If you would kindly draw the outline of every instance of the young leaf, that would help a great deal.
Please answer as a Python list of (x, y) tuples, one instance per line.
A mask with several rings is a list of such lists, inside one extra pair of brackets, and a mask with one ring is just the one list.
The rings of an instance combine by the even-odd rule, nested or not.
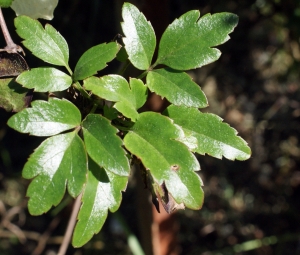
[(74, 197), (78, 196), (82, 190), (84, 184), (86, 180), (87, 163), (87, 159), (83, 142), (78, 135), (76, 131), (59, 135), (48, 138), (38, 147), (30, 157), (24, 167), (23, 172), (23, 177), (29, 179), (35, 177), (29, 186), (27, 192), (27, 196), (30, 198), (28, 204), (29, 211), (33, 215), (39, 215), (48, 211), (53, 205), (55, 206), (60, 202), (64, 195), (67, 184), (69, 194)]
[(200, 170), (199, 164), (196, 158), (188, 149), (185, 145), (178, 141), (183, 136), (182, 131), (175, 126), (170, 119), (157, 113), (149, 112), (145, 112), (140, 114), (139, 118), (132, 128), (127, 134), (124, 139), (124, 144), (127, 149), (141, 160), (146, 169), (149, 169), (155, 181), (160, 185), (165, 184), (168, 191), (179, 205), (182, 203), (187, 207), (194, 209), (200, 209), (203, 203), (203, 191), (201, 188), (202, 182), (200, 178), (194, 171)]
[(193, 82), (189, 75), (183, 72), (178, 71), (167, 68), (158, 69), (151, 71), (147, 74), (147, 85), (151, 91), (163, 97), (167, 98), (169, 102), (175, 105), (183, 105), (191, 107), (203, 108), (207, 106), (207, 100), (205, 95), (197, 84)]
[(23, 43), (32, 53), (32, 54), (46, 62), (51, 64), (68, 67), (69, 51), (67, 43), (63, 37), (50, 25), (46, 23), (45, 29), (43, 29), (42, 25), (36, 20), (30, 18), (26, 16), (20, 16), (15, 19), (15, 23), (16, 31), (21, 38), (25, 39)]
[(117, 102), (114, 107), (125, 116), (132, 119), (133, 122), (138, 118), (138, 114), (137, 109), (141, 107), (146, 101), (147, 97), (147, 88), (141, 80), (135, 79), (130, 79), (130, 88), (126, 79), (121, 76), (117, 75), (108, 75), (100, 78), (92, 77), (89, 78), (84, 81), (84, 85), (85, 89), (93, 91), (92, 93), (102, 98), (110, 101)]
[(132, 64), (137, 68), (141, 70), (145, 70), (149, 68), (151, 64), (152, 58), (155, 50), (156, 44), (156, 39), (154, 31), (151, 23), (147, 21), (144, 15), (133, 5), (129, 3), (124, 3), (122, 11), (122, 15), (124, 22), (121, 23), (122, 28), (125, 35), (123, 39), (127, 53)]
[(37, 19), (37, 18), (41, 18), (49, 20), (53, 20), (53, 13), (58, 3), (58, 0), (14, 0), (11, 6), (11, 8), (15, 11), (17, 16), (24, 15)]
[(106, 172), (105, 170), (97, 165), (91, 160), (89, 160), (89, 170), (87, 184), (86, 184), (82, 200), (83, 204), (78, 215), (78, 221), (75, 228), (72, 243), (74, 247), (81, 247), (91, 239), (93, 235), (99, 232), (103, 225), (108, 215), (108, 210), (115, 212), (119, 208), (122, 197), (121, 191), (125, 191), (128, 178), (117, 175), (109, 171)]
[(129, 163), (124, 151), (122, 147), (122, 141), (116, 134), (118, 130), (110, 124), (108, 120), (100, 115), (94, 114), (89, 114), (83, 122), (83, 132), (85, 144), (87, 152), (92, 159), (100, 166), (118, 175), (124, 176), (128, 176), (130, 171)]
[(202, 113), (196, 108), (170, 106), (165, 110), (166, 115), (173, 119), (175, 123), (182, 127), (187, 136), (194, 136), (198, 142), (198, 146), (194, 151), (203, 155), (206, 153), (217, 158), (222, 158), (222, 156), (231, 160), (237, 159), (238, 160), (247, 160), (251, 155), (251, 149), (247, 145), (247, 144), (241, 137), (237, 136), (237, 131), (229, 126), (228, 124), (222, 122), (222, 119), (216, 115), (207, 113)]
[(59, 70), (51, 67), (43, 67), (45, 68), (39, 67), (41, 68), (34, 68), (28, 71), (22, 73), (17, 77), (16, 81), (26, 88), (33, 89), (37, 92), (50, 92), (61, 91), (65, 90), (70, 87), (72, 83), (72, 79), (70, 76)]
[(82, 55), (77, 64), (73, 75), (74, 80), (82, 80), (97, 73), (97, 71), (101, 70), (107, 66), (106, 63), (114, 59), (121, 46), (118, 44), (114, 42), (107, 43), (109, 44), (104, 43), (93, 47), (88, 50)]
[(30, 94), (28, 89), (24, 88), (19, 84), (15, 82), (16, 81), (12, 78), (1, 78), (0, 81), (0, 108), (4, 109), (8, 112), (18, 112), (20, 111), (29, 105), (31, 101), (32, 95)]
[(81, 118), (81, 114), (77, 107), (70, 102), (64, 99), (62, 100), (54, 98), (49, 98), (48, 103), (47, 101), (37, 100), (32, 102), (32, 108), (28, 108), (14, 115), (9, 119), (7, 124), (12, 128), (22, 133), (29, 133), (36, 136), (50, 136), (58, 134), (62, 132), (76, 127), (80, 125)]
[(174, 69), (181, 70), (187, 70), (200, 67), (215, 61), (220, 57), (221, 53), (219, 50), (212, 47), (222, 44), (231, 38), (227, 35), (231, 33), (238, 22), (238, 16), (230, 13), (218, 13), (213, 15), (207, 14), (199, 19), (200, 15), (200, 11), (194, 10), (195, 11), (190, 11), (184, 14), (178, 19), (177, 19), (167, 28), (162, 37), (159, 45), (158, 58), (155, 64), (164, 64)]

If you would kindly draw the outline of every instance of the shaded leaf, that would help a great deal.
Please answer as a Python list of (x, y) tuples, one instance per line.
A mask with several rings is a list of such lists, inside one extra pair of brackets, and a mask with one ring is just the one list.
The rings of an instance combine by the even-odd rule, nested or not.
[(80, 58), (75, 68), (73, 76), (74, 80), (82, 80), (97, 73), (97, 71), (99, 71), (106, 67), (108, 65), (105, 63), (109, 62), (114, 59), (121, 46), (115, 42), (111, 42), (107, 44), (105, 43), (93, 47), (86, 51)]
[(110, 101), (117, 102), (114, 107), (125, 116), (132, 119), (134, 121), (138, 118), (138, 114), (137, 109), (141, 107), (146, 101), (147, 97), (147, 88), (140, 79), (130, 79), (130, 88), (126, 79), (121, 76), (117, 75), (108, 75), (100, 78), (92, 77), (89, 78), (84, 81), (84, 85), (85, 89), (93, 91), (92, 93), (102, 98)]
[(0, 108), (2, 108), (9, 112), (18, 112), (20, 111), (29, 105), (31, 101), (32, 95), (28, 89), (24, 88), (19, 84), (15, 82), (16, 81), (12, 78), (1, 78), (0, 81)]
[(137, 68), (141, 70), (145, 70), (149, 68), (151, 64), (152, 58), (155, 50), (156, 44), (156, 39), (154, 31), (152, 26), (150, 22), (146, 20), (145, 16), (133, 5), (129, 3), (124, 3), (122, 10), (122, 15), (124, 22), (121, 23), (122, 28), (125, 35), (123, 39), (127, 53), (132, 64)]
[(193, 82), (189, 75), (183, 72), (177, 71), (167, 68), (165, 69), (159, 69), (151, 71), (147, 74), (147, 85), (151, 91), (161, 96), (166, 98), (171, 103), (175, 105), (186, 105), (184, 106), (203, 108), (207, 106), (207, 100), (205, 95), (197, 84)]
[(247, 144), (241, 137), (237, 136), (237, 131), (229, 126), (227, 123), (223, 123), (221, 118), (216, 115), (208, 113), (201, 113), (198, 109), (193, 108), (169, 106), (164, 113), (173, 119), (175, 123), (181, 126), (187, 136), (194, 136), (197, 140), (197, 147), (194, 151), (203, 155), (206, 153), (214, 157), (219, 158), (225, 157), (231, 160), (237, 159), (238, 160), (247, 160), (251, 155), (251, 149), (247, 145)]
[(178, 141), (183, 135), (182, 131), (175, 126), (170, 119), (157, 113), (149, 112), (145, 112), (140, 114), (139, 118), (132, 128), (127, 134), (124, 139), (124, 144), (127, 149), (141, 160), (146, 169), (148, 169), (156, 182), (160, 185), (165, 184), (168, 191), (173, 197), (177, 204), (183, 203), (185, 206), (194, 209), (200, 209), (203, 203), (203, 192), (201, 187), (202, 182), (199, 176), (194, 172), (200, 169), (199, 163), (195, 157), (188, 149), (185, 145)]
[(0, 77), (17, 76), (24, 71), (29, 69), (29, 68), (24, 58), (18, 53), (9, 53), (5, 51), (0, 51)]
[(230, 13), (218, 13), (213, 15), (207, 14), (200, 18), (200, 11), (194, 10), (186, 13), (169, 25), (162, 37), (159, 45), (158, 56), (156, 64), (164, 64), (172, 68), (179, 70), (187, 70), (200, 67), (215, 61), (220, 57), (221, 53), (218, 49), (212, 47), (222, 44), (231, 38), (227, 35), (231, 33), (238, 22), (238, 16)]
[(78, 196), (82, 190), (84, 184), (86, 180), (87, 160), (84, 145), (78, 134), (75, 131), (70, 133), (54, 136), (44, 141), (34, 152), (30, 157), (24, 167), (23, 172), (23, 177), (29, 179), (35, 177), (29, 186), (27, 193), (28, 198), (29, 196), (28, 209), (32, 215), (39, 215), (48, 211), (53, 205), (56, 206), (60, 202), (64, 195), (67, 184), (69, 194), (74, 197)]
[(58, 0), (14, 0), (11, 6), (11, 8), (15, 11), (17, 16), (21, 15), (25, 15), (35, 19), (40, 18), (51, 20), (53, 19), (53, 13), (58, 3)]
[(32, 102), (32, 108), (28, 108), (14, 115), (9, 119), (7, 124), (12, 128), (22, 133), (29, 133), (36, 136), (51, 136), (76, 127), (80, 125), (81, 118), (81, 114), (77, 107), (70, 102), (64, 99), (62, 100), (54, 98), (49, 98), (48, 103), (47, 101), (37, 100)]
[(16, 81), (26, 88), (33, 89), (37, 92), (50, 92), (61, 91), (65, 90), (71, 86), (72, 82), (72, 78), (68, 75), (61, 71), (55, 68), (49, 67), (43, 67), (45, 68), (39, 67), (41, 68), (34, 68), (28, 71), (24, 72), (17, 77)]
[(68, 46), (64, 38), (60, 34), (59, 32), (54, 29), (51, 25), (47, 24), (46, 23), (45, 30), (42, 26), (38, 21), (30, 18), (26, 16), (20, 16), (15, 19), (15, 23), (16, 31), (21, 38), (25, 39), (23, 43), (32, 53), (32, 54), (46, 62), (51, 64), (68, 67), (69, 51)]
[(89, 160), (89, 170), (87, 184), (86, 184), (82, 200), (83, 203), (78, 215), (78, 221), (74, 231), (72, 243), (74, 247), (81, 247), (91, 239), (93, 235), (100, 231), (108, 215), (108, 210), (115, 212), (119, 208), (122, 197), (121, 191), (125, 191), (128, 178), (117, 175), (109, 171), (106, 172), (103, 168), (101, 168), (91, 160)]
[(122, 141), (116, 134), (118, 130), (114, 127), (111, 124), (108, 120), (100, 115), (94, 114), (89, 114), (83, 122), (83, 132), (86, 149), (90, 157), (100, 166), (118, 175), (124, 176), (128, 176), (130, 171), (129, 163), (124, 151), (122, 147)]

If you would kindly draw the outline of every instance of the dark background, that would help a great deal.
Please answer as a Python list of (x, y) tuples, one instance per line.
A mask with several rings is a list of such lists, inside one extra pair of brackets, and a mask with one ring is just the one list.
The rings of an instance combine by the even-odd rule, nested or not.
[[(300, 171), (299, 167), (300, 151), (299, 139), (300, 125), (300, 89), (299, 72), (300, 50), (299, 44), (300, 28), (300, 2), (295, 0), (219, 1), (174, 0), (145, 1), (132, 1), (150, 20), (159, 37), (169, 23), (184, 13), (192, 9), (199, 9), (201, 13), (231, 12), (237, 14), (240, 20), (229, 41), (218, 47), (222, 52), (221, 58), (214, 63), (189, 73), (205, 92), (210, 106), (203, 110), (220, 115), (226, 122), (231, 124), (249, 144), (253, 153), (249, 161), (241, 162), (215, 159), (208, 156), (198, 156), (202, 169), (200, 174), (204, 181), (205, 202), (200, 212), (187, 209), (176, 214), (179, 227), (178, 239), (180, 250), (182, 255), (239, 254), (300, 254)], [(29, 181), (21, 178), (21, 170), (28, 157), (43, 139), (22, 135), (7, 127), (6, 122), (12, 114), (0, 109), (0, 215), (2, 222), (0, 226), (0, 254), (31, 254), (36, 247), (35, 234), (42, 234), (48, 229), (52, 238), (51, 243), (40, 253), (50, 255), (52, 251), (57, 251), (60, 240), (54, 238), (63, 236), (70, 211), (71, 205), (58, 210), (52, 210), (45, 215), (37, 217), (30, 216), (27, 212), (25, 195)], [(118, 33), (123, 34), (120, 26), (122, 1), (105, 0), (73, 1), (60, 0), (52, 21), (40, 21), (44, 24), (49, 22), (64, 36), (69, 45), (70, 53), (70, 65), (72, 69), (83, 52), (96, 44), (112, 41)], [(111, 214), (103, 229), (90, 243), (78, 250), (70, 248), (68, 254), (130, 254), (123, 228)], [(138, 195), (135, 189), (135, 181), (131, 180), (123, 199), (120, 211), (133, 233), (139, 237), (140, 229), (135, 220), (135, 214), (138, 209), (134, 201)], [(16, 43), (20, 43), (20, 38), (15, 34), (13, 24), (14, 12), (10, 9), (4, 9), (4, 14), (7, 24)], [(15, 230), (20, 239), (13, 237), (3, 223), (9, 209), (12, 215), (10, 221), (20, 228)], [(45, 65), (27, 52), (26, 61), (30, 67)], [(104, 72), (112, 73), (119, 67), (114, 61)], [(28, 238), (22, 243), (22, 234)], [(6, 46), (2, 40), (1, 46)]]

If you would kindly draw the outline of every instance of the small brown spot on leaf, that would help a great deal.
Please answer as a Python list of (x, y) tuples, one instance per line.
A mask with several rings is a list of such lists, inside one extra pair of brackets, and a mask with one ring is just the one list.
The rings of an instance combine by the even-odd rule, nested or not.
[(179, 166), (175, 164), (171, 166), (171, 170), (177, 172), (179, 170)]

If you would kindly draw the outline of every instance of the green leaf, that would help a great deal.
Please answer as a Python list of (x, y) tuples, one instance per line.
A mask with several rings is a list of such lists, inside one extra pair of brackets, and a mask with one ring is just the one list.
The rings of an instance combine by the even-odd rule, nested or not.
[(4, 109), (8, 112), (18, 112), (28, 106), (30, 102), (32, 97), (30, 94), (28, 89), (23, 88), (20, 84), (16, 83), (14, 79), (12, 78), (1, 78), (0, 81), (0, 108)]
[(83, 122), (83, 132), (86, 149), (90, 157), (100, 166), (118, 175), (124, 176), (128, 176), (130, 171), (129, 163), (124, 151), (122, 147), (122, 140), (115, 134), (119, 131), (114, 127), (111, 124), (108, 120), (100, 115), (94, 114), (89, 114)]
[(49, 98), (48, 103), (47, 101), (37, 100), (32, 102), (32, 108), (28, 108), (14, 115), (9, 119), (7, 124), (12, 128), (22, 133), (29, 133), (36, 136), (51, 136), (68, 130), (76, 127), (80, 125), (81, 118), (81, 114), (77, 107), (70, 102), (64, 99), (62, 100), (54, 98)]
[(88, 50), (82, 55), (77, 64), (73, 75), (74, 80), (82, 80), (97, 73), (97, 71), (99, 71), (106, 67), (107, 65), (106, 63), (114, 59), (121, 46), (118, 44), (114, 42), (107, 43), (109, 44), (104, 43), (93, 47)]
[(15, 11), (17, 16), (21, 15), (25, 15), (35, 19), (40, 18), (51, 20), (53, 19), (53, 13), (58, 3), (58, 0), (14, 0), (11, 6), (11, 8)]
[(163, 97), (167, 98), (169, 102), (175, 105), (186, 105), (184, 106), (203, 108), (207, 106), (207, 100), (205, 95), (197, 84), (193, 82), (189, 75), (183, 72), (178, 71), (167, 68), (165, 69), (159, 69), (151, 71), (147, 74), (147, 85), (151, 91)]
[(86, 180), (87, 164), (87, 159), (83, 142), (75, 131), (70, 133), (62, 134), (46, 139), (35, 151), (30, 157), (24, 167), (23, 172), (23, 177), (29, 179), (35, 177), (29, 186), (27, 191), (27, 195), (29, 198), (28, 206), (29, 212), (33, 215), (39, 215), (46, 212), (54, 205), (54, 206), (58, 205), (64, 195), (67, 184), (69, 194), (74, 197), (78, 196), (82, 190), (84, 184)]
[(152, 58), (155, 50), (156, 44), (156, 39), (154, 31), (151, 23), (147, 21), (144, 15), (133, 5), (129, 3), (124, 3), (122, 10), (122, 15), (124, 22), (121, 23), (122, 28), (125, 35), (123, 39), (127, 53), (132, 64), (137, 68), (141, 70), (145, 70), (149, 68), (151, 64)]
[(200, 170), (199, 164), (196, 158), (188, 149), (185, 145), (178, 141), (182, 138), (183, 134), (182, 130), (173, 125), (170, 119), (157, 113), (149, 112), (145, 112), (140, 114), (139, 118), (132, 128), (127, 134), (124, 139), (124, 144), (127, 149), (141, 160), (146, 169), (150, 170), (155, 182), (161, 185), (165, 184), (168, 191), (179, 205), (182, 203), (187, 207), (194, 209), (200, 209), (203, 203), (203, 192), (201, 187), (202, 183), (201, 179), (194, 171)]
[(13, 0), (0, 0), (0, 6), (1, 8), (5, 8), (9, 7), (12, 3)]
[(33, 89), (37, 92), (50, 92), (61, 91), (65, 90), (71, 86), (72, 82), (72, 78), (68, 75), (61, 71), (55, 68), (49, 67), (39, 68), (34, 68), (28, 71), (22, 73), (17, 77), (16, 81), (26, 88)]
[(194, 108), (170, 106), (166, 109), (166, 115), (173, 119), (175, 123), (181, 126), (187, 136), (192, 136), (196, 138), (198, 146), (194, 151), (203, 155), (206, 153), (217, 158), (222, 158), (222, 156), (231, 160), (237, 159), (238, 160), (247, 160), (251, 155), (251, 149), (247, 145), (247, 144), (241, 137), (237, 136), (237, 131), (229, 126), (227, 123), (223, 123), (221, 118), (216, 115), (208, 113), (202, 113)]
[(23, 42), (24, 46), (30, 50), (32, 54), (46, 62), (51, 64), (68, 67), (69, 51), (67, 43), (60, 33), (54, 29), (50, 24), (46, 24), (45, 29), (43, 29), (42, 25), (36, 20), (30, 18), (26, 16), (20, 16), (15, 19), (15, 23), (16, 31), (21, 38), (26, 39)]
[(107, 172), (94, 163), (93, 161), (89, 160), (89, 170), (87, 183), (84, 192), (82, 200), (83, 204), (78, 215), (78, 221), (75, 228), (72, 243), (76, 247), (81, 247), (91, 239), (93, 235), (99, 232), (103, 225), (108, 215), (108, 210), (115, 212), (119, 208), (122, 197), (121, 191), (125, 191), (128, 178), (120, 176), (108, 171)]
[(132, 119), (134, 121), (138, 118), (138, 114), (137, 109), (141, 107), (146, 101), (147, 97), (147, 88), (140, 79), (130, 79), (130, 88), (126, 79), (121, 76), (117, 75), (108, 75), (100, 78), (94, 77), (87, 78), (84, 82), (84, 86), (86, 90), (91, 90), (93, 94), (110, 101), (117, 102), (114, 107), (125, 116)]
[(200, 67), (215, 61), (220, 57), (221, 53), (218, 49), (212, 47), (222, 44), (231, 38), (227, 35), (232, 32), (238, 21), (238, 16), (230, 13), (218, 13), (213, 15), (207, 14), (200, 19), (200, 11), (194, 10), (186, 13), (169, 25), (169, 26), (164, 33), (159, 44), (158, 57), (156, 64), (164, 64), (172, 68), (179, 70), (187, 70)]

